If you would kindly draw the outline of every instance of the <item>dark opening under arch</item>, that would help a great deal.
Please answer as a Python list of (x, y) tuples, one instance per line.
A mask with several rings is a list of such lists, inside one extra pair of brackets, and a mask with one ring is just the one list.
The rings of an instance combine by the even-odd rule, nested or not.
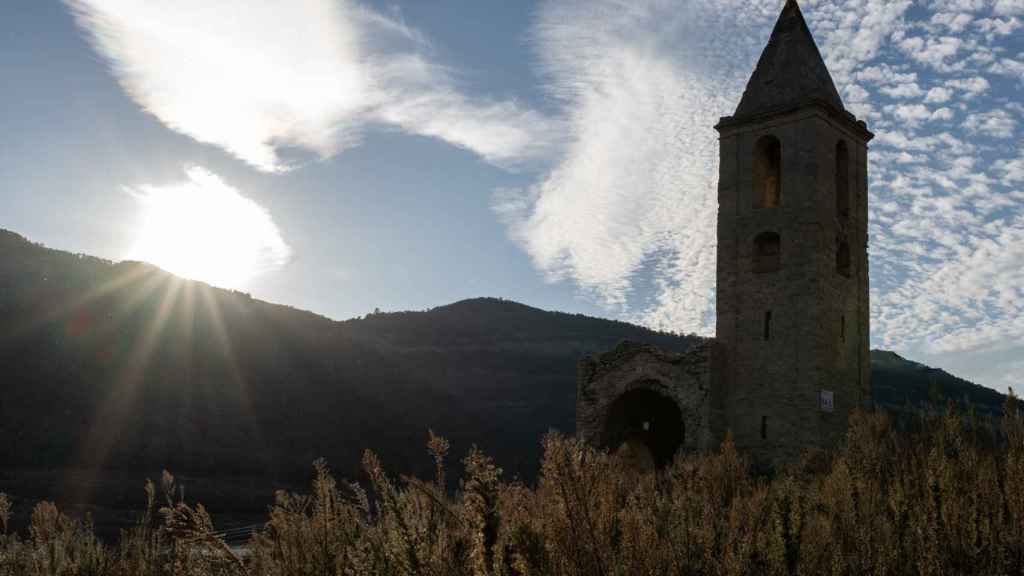
[(669, 464), (684, 441), (684, 424), (681, 412), (675, 401), (668, 397), (649, 389), (636, 389), (625, 393), (616, 399), (609, 409), (605, 425), (604, 444), (613, 451), (628, 443), (639, 443), (646, 447), (650, 452), (654, 464), (659, 470)]
[(781, 169), (781, 142), (775, 136), (766, 135), (758, 139), (754, 148), (754, 155), (753, 174), (755, 206), (761, 208), (773, 208), (779, 205), (781, 200), (781, 184), (782, 180)]

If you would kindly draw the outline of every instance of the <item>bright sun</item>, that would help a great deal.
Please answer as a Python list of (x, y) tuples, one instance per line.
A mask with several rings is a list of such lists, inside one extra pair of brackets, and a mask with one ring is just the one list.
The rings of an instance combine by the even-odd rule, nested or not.
[(203, 168), (187, 167), (185, 181), (165, 186), (145, 186), (130, 191), (143, 205), (144, 215), (135, 245), (127, 258), (152, 263), (176, 275), (222, 287), (240, 289), (256, 275), (284, 266), (290, 255), (290, 250), (267, 211)]

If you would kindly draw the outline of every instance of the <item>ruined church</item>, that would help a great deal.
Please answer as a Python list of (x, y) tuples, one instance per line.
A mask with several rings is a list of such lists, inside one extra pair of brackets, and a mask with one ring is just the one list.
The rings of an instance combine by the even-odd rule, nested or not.
[(738, 449), (750, 455), (757, 465), (768, 466), (794, 461), (807, 448), (831, 448), (844, 437), (850, 411), (869, 402), (869, 331), (867, 233), (867, 145), (874, 135), (845, 107), (795, 0), (787, 1), (733, 115), (718, 121), (720, 152), (716, 313), (716, 334), (681, 354), (625, 342), (612, 351), (580, 361), (577, 386), (577, 435), (596, 446), (642, 453), (647, 465), (664, 466), (679, 452), (715, 451), (729, 431)]

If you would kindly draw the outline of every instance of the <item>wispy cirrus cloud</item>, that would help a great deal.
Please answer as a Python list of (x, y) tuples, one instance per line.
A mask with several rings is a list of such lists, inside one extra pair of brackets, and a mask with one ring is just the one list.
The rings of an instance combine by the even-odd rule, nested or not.
[[(547, 93), (561, 105), (562, 114), (554, 119), (511, 101), (471, 95), (460, 87), (452, 71), (431, 58), (430, 41), (408, 24), (350, 1), (303, 0), (287, 4), (236, 2), (139, 3), (113, 0), (66, 0), (129, 95), (165, 124), (200, 141), (211, 143), (266, 171), (291, 167), (282, 150), (297, 148), (326, 158), (354, 145), (371, 125), (385, 125), (461, 146), (500, 166), (540, 157), (553, 161), (530, 186), (495, 193), (494, 209), (545, 276), (574, 283), (616, 315), (661, 329), (712, 333), (718, 152), (714, 123), (733, 110), (781, 6), (781, 0), (548, 0), (540, 5), (530, 38)], [(1024, 372), (993, 374), (999, 365), (1011, 372), (1020, 364), (972, 364), (967, 355), (1024, 352), (1024, 330), (1019, 327), (1020, 271), (1024, 259), (1015, 247), (1024, 236), (1024, 170), (1020, 153), (1022, 107), (1015, 96), (1024, 82), (1024, 48), (1020, 39), (1024, 6), (1017, 0), (803, 0), (802, 5), (847, 106), (878, 133), (871, 152), (871, 241), (873, 342), (940, 365), (960, 361), (965, 374), (995, 385), (1013, 377), (1024, 382)]]
[(512, 101), (469, 97), (459, 89), (448, 69), (429, 58), (429, 43), (419, 32), (400, 21), (348, 0), (297, 0), (293, 2), (250, 2), (241, 0), (154, 2), (114, 0), (66, 0), (97, 50), (108, 60), (115, 76), (130, 97), (172, 129), (225, 150), (263, 171), (282, 171), (293, 165), (282, 154), (283, 149), (300, 150), (327, 158), (359, 142), (361, 134), (372, 124), (392, 125), (410, 133), (434, 137), (475, 152), (487, 161), (505, 166), (538, 156), (556, 139), (557, 131), (549, 119)]
[[(870, 247), (872, 282), (872, 344), (901, 350), (933, 365), (946, 366), (996, 388), (1024, 381), (1020, 363), (1007, 362), (1024, 350), (1018, 296), (1024, 259), (1016, 246), (1024, 229), (1024, 190), (1013, 180), (1015, 147), (1005, 144), (1019, 139), (1020, 110), (1006, 104), (1013, 80), (992, 67), (998, 55), (1020, 50), (1006, 33), (1017, 27), (1010, 4), (953, 0), (933, 0), (912, 15), (907, 10), (889, 30), (876, 55), (835, 76), (844, 93), (860, 90), (874, 95), (851, 107), (867, 118), (878, 135), (870, 152)], [(813, 28), (827, 31), (817, 37), (828, 62), (845, 59), (845, 37), (826, 32), (833, 26), (817, 8), (828, 5), (844, 9), (852, 3), (836, 0), (822, 0), (806, 10)], [(910, 81), (917, 83), (922, 91), (890, 88)]]
[(760, 12), (741, 1), (645, 2), (609, 1), (548, 2), (540, 12), (533, 37), (549, 92), (563, 103), (569, 125), (569, 144), (556, 166), (529, 189), (515, 193), (504, 189), (496, 199), (496, 207), (536, 264), (550, 279), (570, 279), (605, 305), (631, 319), (662, 328), (705, 332), (713, 330), (712, 308), (714, 279), (717, 157), (717, 137), (712, 127), (720, 116), (731, 111), (762, 37), (728, 34), (737, 25), (768, 22), (775, 14), (767, 1)]
[[(744, 2), (710, 0), (629, 2), (608, 0), (599, 2), (547, 2), (541, 10), (535, 26), (535, 46), (551, 93), (563, 101), (571, 128), (569, 144), (557, 167), (512, 201), (506, 189), (496, 201), (497, 208), (539, 268), (552, 279), (570, 279), (618, 314), (660, 329), (713, 333), (714, 271), (716, 237), (718, 146), (713, 124), (733, 111), (781, 6), (776, 1)], [(908, 1), (876, 2), (844, 7), (820, 2), (818, 6), (834, 37), (842, 38), (848, 50), (830, 65), (841, 73), (853, 71), (859, 61), (875, 58), (887, 38), (902, 26), (902, 15), (910, 5)], [(886, 86), (898, 98), (922, 97), (924, 93), (912, 74)], [(908, 104), (901, 109), (913, 122), (934, 112)], [(848, 96), (854, 103), (871, 97), (852, 83)]]
[[(780, 7), (780, 2), (551, 1), (544, 4), (535, 24), (534, 44), (551, 93), (562, 100), (570, 127), (568, 147), (556, 166), (528, 189), (497, 194), (494, 205), (538, 268), (552, 279), (572, 281), (618, 315), (662, 329), (708, 333), (713, 331), (717, 141), (711, 125), (733, 110)], [(878, 134), (871, 151), (871, 239), (873, 344), (897, 349), (938, 365), (955, 365), (965, 374), (997, 387), (1024, 374), (993, 373), (994, 366), (1015, 370), (1011, 364), (973, 362), (972, 355), (1024, 349), (1019, 270), (1024, 269), (1024, 258), (1017, 249), (1024, 226), (1024, 196), (1018, 147), (1023, 107), (1012, 105), (1012, 85), (1024, 80), (1013, 72), (1023, 47), (1011, 32), (1019, 26), (1019, 3), (936, 0), (911, 11), (911, 0), (804, 0), (803, 8), (848, 108), (867, 121)]]

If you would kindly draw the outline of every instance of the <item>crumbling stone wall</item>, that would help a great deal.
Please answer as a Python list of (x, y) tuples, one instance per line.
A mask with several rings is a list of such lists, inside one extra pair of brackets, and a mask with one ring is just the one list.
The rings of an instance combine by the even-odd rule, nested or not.
[(624, 440), (621, 430), (616, 430), (616, 412), (624, 408), (615, 403), (640, 397), (636, 391), (655, 393), (660, 401), (673, 404), (678, 410), (680, 431), (658, 431), (660, 436), (676, 434), (679, 439), (679, 448), (685, 452), (701, 452), (717, 448), (721, 438), (722, 409), (720, 399), (713, 384), (716, 363), (721, 356), (717, 344), (712, 340), (705, 340), (683, 353), (667, 352), (651, 345), (623, 342), (607, 353), (582, 359), (578, 367), (577, 398), (577, 435), (594, 446), (616, 450), (619, 446), (610, 444)]

